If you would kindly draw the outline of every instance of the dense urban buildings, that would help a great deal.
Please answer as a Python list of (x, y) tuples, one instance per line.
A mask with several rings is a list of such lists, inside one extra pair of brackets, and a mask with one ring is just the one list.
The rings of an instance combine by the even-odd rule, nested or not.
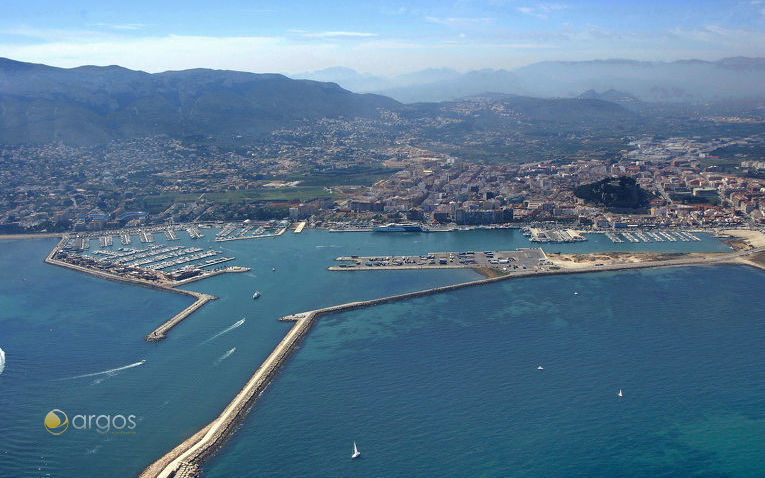
[[(717, 155), (735, 151), (763, 151), (765, 144), (763, 133), (737, 138), (627, 137), (622, 150), (598, 158), (585, 153), (526, 163), (510, 155), (507, 162), (474, 161), (468, 156), (458, 156), (417, 146), (418, 138), (396, 139), (364, 150), (369, 131), (383, 131), (385, 126), (329, 121), (315, 127), (324, 131), (323, 137), (296, 142), (299, 131), (274, 133), (268, 142), (236, 149), (159, 137), (109, 143), (101, 146), (78, 147), (61, 144), (3, 146), (0, 152), (0, 229), (4, 232), (85, 230), (203, 220), (311, 218), (315, 224), (358, 221), (369, 225), (389, 221), (414, 221), (429, 224), (477, 225), (551, 221), (598, 228), (617, 228), (625, 224), (708, 226), (765, 224), (765, 164), (739, 152), (722, 159)], [(573, 195), (575, 187), (607, 177), (629, 176), (652, 195), (648, 206), (637, 211), (599, 207)]]

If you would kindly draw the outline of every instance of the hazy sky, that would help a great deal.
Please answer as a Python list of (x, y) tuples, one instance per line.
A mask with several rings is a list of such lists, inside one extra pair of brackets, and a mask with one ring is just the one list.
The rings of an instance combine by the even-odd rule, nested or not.
[(67, 67), (89, 64), (104, 65), (115, 64), (151, 72), (198, 67), (234, 69), (247, 71), (296, 73), (334, 66), (347, 66), (363, 72), (389, 75), (433, 67), (451, 67), (462, 71), (480, 68), (512, 68), (543, 60), (574, 60), (622, 58), (646, 60), (717, 59), (729, 56), (765, 56), (765, 0), (717, 1), (573, 1), (549, 2), (504, 0), (410, 1), (251, 1), (75, 0), (29, 1), (0, 0), (0, 56)]

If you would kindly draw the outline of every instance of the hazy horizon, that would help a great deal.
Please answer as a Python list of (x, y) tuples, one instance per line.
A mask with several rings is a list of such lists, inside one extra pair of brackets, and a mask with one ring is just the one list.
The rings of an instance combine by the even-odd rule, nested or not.
[(483, 69), (514, 69), (541, 61), (578, 61), (616, 59), (668, 62), (689, 59), (712, 61), (735, 56), (761, 57), (765, 46), (765, 4), (762, 0), (710, 2), (646, 2), (618, 4), (596, 0), (560, 3), (505, 0), (459, 1), (444, 5), (435, 1), (363, 3), (337, 2), (321, 6), (302, 0), (286, 5), (263, 2), (237, 2), (220, 5), (197, 1), (161, 3), (140, 0), (129, 5), (88, 0), (66, 5), (46, 1), (10, 1), (0, 22), (0, 57), (67, 68), (84, 65), (118, 65), (145, 72), (206, 68), (293, 75), (335, 67), (346, 67), (362, 73), (387, 77), (433, 68), (450, 68), (461, 72)]
[(471, 69), (465, 69), (449, 66), (435, 66), (422, 68), (418, 70), (404, 71), (399, 73), (379, 74), (367, 71), (362, 71), (343, 65), (336, 65), (310, 70), (290, 72), (282, 71), (255, 71), (239, 70), (231, 68), (211, 68), (203, 65), (191, 66), (187, 68), (150, 71), (143, 69), (131, 68), (119, 63), (105, 64), (86, 63), (69, 66), (64, 66), (36, 61), (29, 61), (0, 55), (0, 58), (32, 64), (37, 64), (59, 68), (70, 69), (93, 66), (98, 67), (120, 67), (151, 74), (159, 74), (167, 72), (200, 69), (205, 69), (225, 71), (235, 71), (259, 74), (281, 74), (289, 77), (335, 70), (339, 71), (344, 70), (360, 75), (373, 76), (385, 79), (392, 79), (399, 76), (426, 71), (454, 71), (460, 74), (477, 71), (501, 70), (512, 71), (542, 62), (571, 62), (575, 63), (598, 62), (629, 62), (633, 61), (660, 64), (668, 64), (685, 61), (704, 61), (713, 63), (731, 58), (765, 59), (765, 56), (749, 57), (744, 56), (724, 57), (710, 59), (690, 58), (681, 58), (674, 60), (637, 60), (629, 58), (594, 58), (571, 61), (566, 59), (555, 60), (555, 59), (535, 61), (511, 68), (494, 68), (490, 67)]

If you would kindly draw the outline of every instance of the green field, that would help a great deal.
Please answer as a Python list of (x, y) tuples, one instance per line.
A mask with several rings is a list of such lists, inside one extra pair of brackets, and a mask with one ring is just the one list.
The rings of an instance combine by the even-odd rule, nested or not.
[(295, 174), (282, 178), (286, 181), (294, 181), (299, 180), (301, 186), (344, 186), (353, 185), (368, 186), (373, 184), (380, 179), (386, 179), (399, 170), (384, 167), (362, 166), (356, 166), (348, 168), (306, 172)]
[(321, 198), (335, 198), (338, 194), (331, 193), (323, 187), (317, 186), (299, 186), (295, 187), (273, 188), (259, 188), (255, 189), (215, 192), (183, 193), (167, 192), (156, 195), (149, 195), (142, 198), (143, 209), (151, 214), (163, 211), (173, 203), (204, 201), (219, 204), (232, 204), (242, 202), (278, 202), (282, 201), (293, 202), (304, 202)]

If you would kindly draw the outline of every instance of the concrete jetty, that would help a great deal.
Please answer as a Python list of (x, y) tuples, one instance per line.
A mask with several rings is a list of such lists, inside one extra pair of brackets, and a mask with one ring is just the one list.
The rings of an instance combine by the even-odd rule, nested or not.
[(197, 300), (188, 307), (158, 327), (144, 338), (148, 342), (154, 342), (162, 340), (166, 337), (166, 333), (175, 326), (190, 315), (209, 301), (217, 299), (217, 297), (211, 295), (190, 291), (184, 291), (189, 295), (195, 296)]
[(302, 221), (298, 223), (294, 231), (295, 234), (298, 234), (302, 232), (306, 225), (306, 221)]

